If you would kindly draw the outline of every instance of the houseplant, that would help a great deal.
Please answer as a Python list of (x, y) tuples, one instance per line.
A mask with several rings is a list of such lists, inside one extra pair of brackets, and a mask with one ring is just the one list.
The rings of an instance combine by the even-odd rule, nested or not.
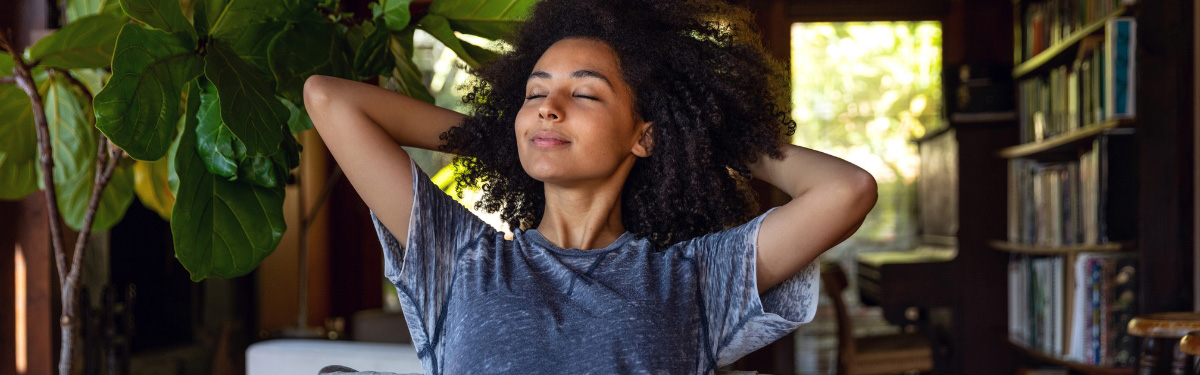
[[(65, 3), (63, 27), (18, 54), (5, 36), (0, 42), (0, 75), (0, 87), (0, 199), (20, 199), (41, 189), (46, 195), (55, 260), (62, 288), (62, 344), (59, 373), (71, 374), (76, 342), (80, 264), (89, 232), (106, 230), (118, 222), (135, 196), (170, 221), (176, 256), (194, 279), (244, 276), (276, 248), (286, 228), (283, 217), (284, 186), (290, 170), (298, 164), (300, 148), (293, 135), (312, 127), (303, 108), (302, 89), (306, 77), (317, 74), (360, 80), (375, 77), (391, 81), (402, 93), (433, 102), (412, 59), (412, 35), (417, 28), (430, 33), (472, 68), (492, 57), (495, 53), (460, 39), (457, 32), (493, 40), (510, 31), (533, 4), (533, 0), (437, 0), (412, 4), (412, 0), (379, 0), (370, 4), (370, 18), (341, 11), (340, 0), (73, 0)], [(71, 254), (64, 247), (60, 220), (79, 232)]]

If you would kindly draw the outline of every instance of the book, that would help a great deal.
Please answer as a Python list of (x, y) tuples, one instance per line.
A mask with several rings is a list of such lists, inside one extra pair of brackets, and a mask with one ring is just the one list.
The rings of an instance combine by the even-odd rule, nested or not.
[(1105, 27), (1105, 46), (1104, 51), (1105, 69), (1105, 81), (1111, 85), (1105, 102), (1106, 118), (1129, 118), (1135, 116), (1136, 60), (1133, 55), (1136, 48), (1136, 21), (1131, 17), (1119, 17), (1107, 21)]
[(1007, 233), (1009, 242), (1016, 244), (1050, 246), (1102, 244), (1133, 239), (1135, 224), (1136, 202), (1126, 198), (1136, 194), (1136, 157), (1132, 138), (1124, 134), (1104, 133), (1096, 135), (1090, 147), (1082, 151), (1076, 159), (1068, 160), (1039, 161), (1021, 158), (1009, 160), (1008, 202), (1007, 209), (1009, 227)]

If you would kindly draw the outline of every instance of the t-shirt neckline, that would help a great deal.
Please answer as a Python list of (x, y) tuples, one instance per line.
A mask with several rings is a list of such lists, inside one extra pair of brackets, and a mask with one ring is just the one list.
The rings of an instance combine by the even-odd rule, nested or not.
[(528, 239), (554, 252), (567, 255), (582, 256), (602, 254), (620, 248), (633, 238), (633, 234), (627, 230), (609, 245), (602, 248), (585, 250), (575, 248), (565, 249), (551, 242), (543, 236), (535, 229), (530, 229), (525, 231)]

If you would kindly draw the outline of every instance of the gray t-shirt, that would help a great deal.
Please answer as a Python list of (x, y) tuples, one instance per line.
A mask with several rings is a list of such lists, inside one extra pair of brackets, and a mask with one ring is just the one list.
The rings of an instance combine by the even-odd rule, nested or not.
[(761, 295), (757, 291), (755, 265), (757, 231), (767, 211), (744, 225), (682, 242), (657, 252), (649, 241), (627, 232), (606, 248), (589, 250), (565, 249), (554, 245), (535, 230), (516, 230), (510, 241), (439, 189), (413, 162), (414, 203), (405, 247), (371, 214), (385, 255), (385, 275), (396, 287), (410, 333), (426, 374), (570, 373), (575, 374), (651, 373), (656, 374), (713, 374), (716, 369), (774, 341), (813, 319), (818, 299), (818, 267), (813, 264)]

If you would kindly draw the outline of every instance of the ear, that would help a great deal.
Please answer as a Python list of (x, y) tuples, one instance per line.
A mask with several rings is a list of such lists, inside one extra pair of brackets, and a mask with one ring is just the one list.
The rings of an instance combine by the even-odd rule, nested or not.
[(652, 148), (653, 142), (650, 131), (653, 122), (643, 122), (637, 125), (638, 129), (637, 131), (638, 137), (631, 151), (635, 156), (644, 158), (650, 156)]

